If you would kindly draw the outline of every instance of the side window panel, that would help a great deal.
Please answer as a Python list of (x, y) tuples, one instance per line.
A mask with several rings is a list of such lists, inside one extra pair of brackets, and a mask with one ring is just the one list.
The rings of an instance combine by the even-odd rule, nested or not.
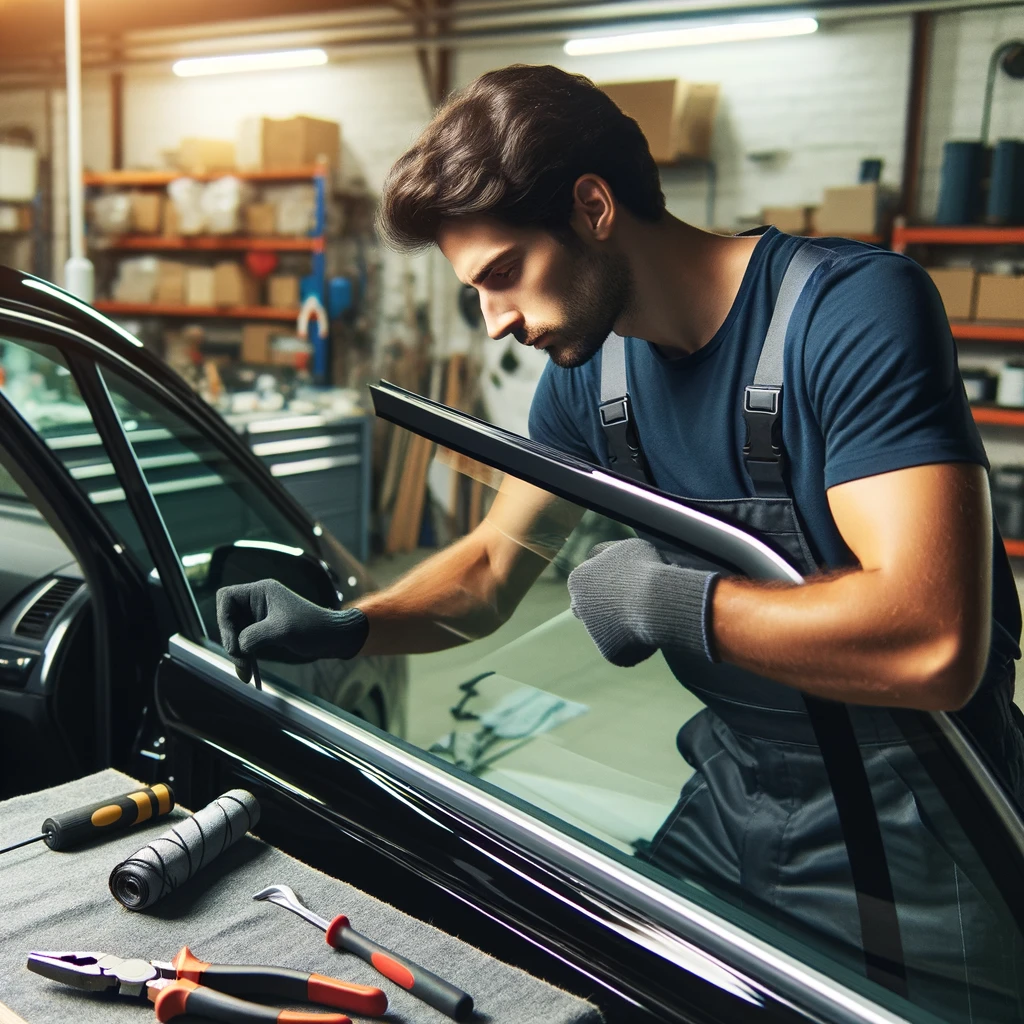
[(207, 631), (213, 639), (220, 637), (216, 621), (215, 584), (208, 575), (215, 551), (243, 542), (267, 543), (301, 551), (306, 539), (283, 514), (278, 512), (258, 487), (220, 448), (178, 414), (147, 395), (122, 376), (103, 367), (101, 371), (114, 406), (198, 604)]
[[(632, 529), (441, 449), (431, 473), (464, 471), (475, 479), (451, 491), (475, 490), (483, 524), (504, 558), (518, 551), (530, 583), (512, 615), (492, 632), (438, 619), (437, 625), (468, 641), (435, 653), (410, 656), (406, 739), (474, 783), (494, 787), (509, 801), (586, 835), (594, 846), (662, 884), (723, 914), (795, 956), (856, 987), (911, 1019), (973, 1022), (1024, 1020), (1024, 937), (1011, 891), (1020, 881), (989, 855), (968, 802), (943, 786), (927, 716), (907, 713), (904, 723), (881, 709), (852, 709), (853, 758), (824, 760), (800, 693), (726, 668), (709, 676), (707, 665), (669, 649), (623, 669), (606, 662), (570, 608), (567, 576), (598, 544), (635, 536)], [(864, 770), (881, 829), (882, 856), (854, 878), (853, 863), (864, 864), (863, 835), (848, 845), (831, 785), (830, 768), (852, 776)], [(662, 560), (686, 564), (682, 550), (657, 540)], [(855, 825), (867, 835), (874, 820), (860, 807)], [(887, 877), (894, 899), (871, 888)]]
[(61, 353), (54, 347), (39, 343), (0, 337), (0, 371), (4, 395), (66, 467), (141, 565), (149, 570), (153, 563), (137, 524), (126, 504), (113, 467), (102, 444), (90, 411)]

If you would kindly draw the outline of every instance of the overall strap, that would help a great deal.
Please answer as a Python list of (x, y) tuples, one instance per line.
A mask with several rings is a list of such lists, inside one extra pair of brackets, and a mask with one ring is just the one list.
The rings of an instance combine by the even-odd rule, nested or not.
[(746, 467), (759, 497), (784, 497), (789, 495), (785, 477), (786, 461), (782, 437), (782, 400), (785, 339), (792, 314), (805, 285), (816, 267), (831, 255), (828, 250), (810, 243), (804, 243), (793, 256), (784, 275), (756, 369), (753, 383), (745, 388), (743, 410), (747, 431), (743, 454)]
[(625, 339), (613, 332), (608, 335), (600, 351), (600, 395), (599, 416), (607, 443), (611, 470), (639, 482), (654, 484), (648, 473), (629, 399), (626, 378)]

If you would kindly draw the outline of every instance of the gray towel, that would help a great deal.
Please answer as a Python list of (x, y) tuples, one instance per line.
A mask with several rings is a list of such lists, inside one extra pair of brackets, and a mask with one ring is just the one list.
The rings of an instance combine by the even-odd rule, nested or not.
[[(168, 960), (186, 943), (204, 961), (230, 963), (264, 963), (326, 974), (384, 989), (390, 1001), (389, 1024), (441, 1024), (449, 1019), (387, 980), (356, 956), (332, 950), (312, 926), (281, 909), (251, 899), (252, 894), (271, 883), (289, 884), (326, 919), (344, 911), (356, 929), (414, 960), (469, 992), (486, 1024), (595, 1024), (602, 1018), (593, 1005), (557, 989), (292, 858), (253, 837), (246, 836), (185, 885), (145, 912), (127, 912), (112, 897), (106, 885), (111, 868), (167, 829), (168, 819), (157, 820), (102, 844), (77, 851), (55, 852), (38, 843), (0, 858), (0, 999), (32, 1024), (111, 1024), (152, 1021), (152, 1011), (129, 1000), (111, 1001), (59, 985), (25, 970), (27, 951), (98, 950), (119, 955)], [(33, 834), (48, 815), (129, 790), (138, 784), (121, 773), (108, 770), (53, 789), (0, 802), (0, 847)], [(175, 808), (169, 820), (181, 820), (186, 815)]]

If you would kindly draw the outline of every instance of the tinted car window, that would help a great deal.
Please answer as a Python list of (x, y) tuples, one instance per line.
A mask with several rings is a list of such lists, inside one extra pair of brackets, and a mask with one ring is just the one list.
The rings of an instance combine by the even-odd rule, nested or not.
[[(798, 958), (866, 991), (914, 1020), (1023, 1020), (1024, 949), (1013, 864), (987, 849), (991, 825), (976, 816), (977, 804), (948, 779), (960, 771), (936, 738), (931, 717), (852, 708), (852, 750), (834, 750), (828, 763), (806, 719), (793, 734), (776, 735), (772, 723), (743, 722), (718, 700), (711, 708), (695, 695), (690, 665), (676, 653), (658, 653), (631, 668), (617, 668), (603, 659), (570, 608), (567, 575), (597, 544), (632, 537), (632, 529), (460, 457), (442, 452), (444, 468), (461, 467), (473, 475), (485, 525), (510, 537), (536, 559), (538, 578), (510, 618), (495, 631), (447, 651), (410, 657), (407, 740), (461, 775), (575, 834), (667, 888), (711, 907)], [(865, 793), (877, 816), (857, 810), (864, 835), (848, 835), (839, 818), (831, 778), (865, 779)], [(525, 532), (508, 510), (525, 502), (546, 509)], [(658, 541), (663, 560), (680, 561), (680, 550)], [(878, 857), (865, 849), (865, 834), (879, 838)], [(789, 690), (795, 716), (803, 698)]]
[[(61, 353), (54, 347), (32, 341), (0, 337), (0, 368), (3, 378), (2, 389), (5, 396), (66, 467), (140, 564), (148, 570), (153, 564), (148, 549), (116, 483), (115, 472), (98, 434), (90, 411)], [(5, 496), (18, 496), (10, 489), (14, 481), (3, 484)]]

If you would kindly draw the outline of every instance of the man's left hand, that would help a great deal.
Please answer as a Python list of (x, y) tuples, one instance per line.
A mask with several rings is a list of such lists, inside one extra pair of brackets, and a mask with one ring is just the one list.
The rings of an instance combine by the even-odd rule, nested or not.
[(664, 563), (655, 546), (644, 540), (636, 538), (598, 545), (587, 559), (571, 573), (568, 582), (573, 614), (583, 622), (602, 655), (612, 663), (623, 667), (635, 665), (649, 657), (660, 647), (678, 647), (714, 660), (709, 642), (710, 626), (708, 621), (711, 594), (718, 574)]

